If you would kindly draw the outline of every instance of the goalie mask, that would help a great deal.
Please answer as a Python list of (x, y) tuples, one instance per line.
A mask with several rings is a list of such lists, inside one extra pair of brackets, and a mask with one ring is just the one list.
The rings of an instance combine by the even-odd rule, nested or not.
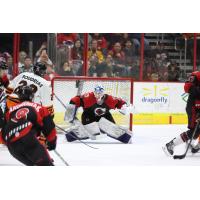
[(46, 65), (40, 62), (38, 62), (34, 65), (33, 70), (34, 74), (35, 74), (42, 77), (48, 72), (46, 72), (47, 68)]
[(104, 95), (104, 90), (103, 86), (99, 85), (97, 85), (96, 87), (95, 85), (94, 92), (95, 97), (97, 100), (97, 102), (101, 101), (103, 99)]

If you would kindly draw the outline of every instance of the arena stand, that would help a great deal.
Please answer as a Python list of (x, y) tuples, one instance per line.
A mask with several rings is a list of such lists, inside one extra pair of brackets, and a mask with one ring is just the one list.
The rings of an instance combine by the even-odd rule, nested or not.
[[(200, 59), (197, 57), (200, 47), (198, 38), (199, 34), (186, 34), (176, 33), (171, 34), (167, 33), (91, 33), (68, 33), (18, 34), (20, 33), (8, 34), (0, 34), (1, 45), (0, 50), (1, 56), (5, 57), (9, 66), (8, 73), (11, 79), (28, 68), (31, 68), (35, 62), (40, 61), (45, 63), (47, 67), (47, 74), (46, 79), (50, 81), (55, 79), (59, 76), (69, 77), (75, 77), (79, 76), (86, 77), (92, 77), (95, 79), (109, 78), (112, 82), (120, 78), (131, 79), (134, 83), (132, 99), (134, 104), (135, 98), (134, 95), (135, 89), (140, 90), (143, 95), (141, 102), (149, 95), (153, 95), (151, 99), (158, 100), (163, 98), (166, 94), (170, 99), (172, 95), (169, 91), (174, 89), (173, 84), (180, 84), (186, 80), (188, 75), (193, 71), (199, 69)], [(166, 106), (159, 102), (153, 109), (157, 111), (154, 113), (150, 110), (143, 110), (141, 114), (133, 116), (133, 124), (138, 124), (143, 123), (147, 124), (154, 123), (186, 123), (185, 114), (181, 109), (172, 114), (173, 107), (168, 106), (168, 110), (161, 110)], [(30, 58), (31, 62), (27, 68), (25, 60)], [(143, 105), (136, 101), (138, 105), (143, 107), (147, 106), (151, 108), (151, 104)], [(179, 92), (182, 100), (182, 92), (180, 88)], [(144, 88), (139, 86), (142, 81)], [(159, 95), (164, 94), (161, 98)], [(167, 93), (163, 92), (164, 89)]]

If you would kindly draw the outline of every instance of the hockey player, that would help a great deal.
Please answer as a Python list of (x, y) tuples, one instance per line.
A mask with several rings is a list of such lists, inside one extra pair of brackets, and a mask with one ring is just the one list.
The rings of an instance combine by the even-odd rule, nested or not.
[(23, 86), (18, 90), (18, 95), (20, 102), (8, 110), (5, 117), (6, 125), (3, 127), (2, 136), (4, 143), (6, 144), (11, 155), (24, 164), (30, 166), (38, 165), (39, 166), (52, 166), (53, 164), (48, 152), (45, 147), (41, 144), (37, 138), (42, 132), (46, 139), (47, 150), (54, 150), (56, 147), (56, 141), (57, 139), (55, 125), (51, 116), (49, 112), (46, 107), (41, 106), (40, 104), (34, 103), (32, 101), (34, 94), (30, 86)]
[[(175, 154), (174, 153), (174, 147), (178, 145), (188, 141), (190, 139), (191, 139), (197, 120), (200, 120), (200, 73), (199, 71), (194, 71), (196, 72), (192, 72), (191, 76), (190, 76), (188, 81), (185, 82), (184, 89), (186, 93), (190, 93), (189, 94), (186, 106), (186, 111), (188, 119), (188, 130), (182, 133), (177, 137), (172, 140), (163, 147), (163, 151), (164, 150), (166, 154), (171, 155)], [(199, 126), (193, 138), (192, 145), (193, 146), (192, 151), (194, 153), (196, 152), (196, 148), (195, 146), (196, 140), (198, 137), (200, 133), (200, 129)]]
[[(123, 114), (127, 114), (126, 113), (130, 107), (127, 107), (126, 102), (120, 98), (114, 97), (110, 95), (104, 93), (104, 88), (98, 84), (94, 89), (94, 91), (78, 96), (76, 96), (71, 99), (66, 112), (66, 117), (67, 121), (74, 121), (75, 126), (68, 130), (66, 137), (69, 142), (76, 140), (76, 138), (81, 139), (89, 139), (87, 138), (95, 139), (95, 136), (101, 133), (105, 133), (109, 136), (123, 143), (131, 143), (132, 132), (123, 127), (116, 125), (114, 120), (110, 112), (111, 109), (120, 109)], [(83, 112), (81, 118), (81, 122), (75, 118), (75, 121), (74, 119), (76, 111), (78, 107), (83, 107)]]
[[(7, 88), (9, 84), (9, 79), (8, 79), (6, 71), (8, 70), (8, 65), (7, 67), (6, 61), (4, 57), (0, 57), (0, 127), (3, 126), (4, 122), (4, 119), (2, 118), (1, 117), (5, 110), (6, 103), (5, 105), (6, 98), (5, 89), (6, 88)], [(4, 143), (3, 142), (0, 136), (0, 144)]]
[(46, 73), (46, 68), (45, 64), (41, 63), (36, 63), (33, 68), (34, 73), (29, 72), (25, 72), (20, 74), (16, 77), (14, 78), (10, 84), (7, 89), (7, 93), (10, 94), (7, 98), (7, 106), (8, 108), (16, 104), (17, 103), (19, 103), (19, 98), (18, 100), (17, 94), (19, 90), (22, 86), (29, 86), (33, 89), (34, 95), (34, 97), (33, 102), (41, 104), (43, 106), (47, 107), (47, 108), (53, 117), (54, 112), (53, 108), (53, 104), (51, 94), (51, 87), (50, 82), (46, 81), (43, 77)]

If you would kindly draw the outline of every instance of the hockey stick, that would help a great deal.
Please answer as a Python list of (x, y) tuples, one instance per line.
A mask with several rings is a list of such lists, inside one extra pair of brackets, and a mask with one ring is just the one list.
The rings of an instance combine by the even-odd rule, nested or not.
[[(81, 81), (82, 80), (77, 80), (76, 85), (77, 89), (78, 87), (77, 92), (77, 96), (80, 96), (82, 92), (83, 88), (83, 84), (84, 84), (83, 80)], [(76, 107), (74, 113), (73, 119), (72, 119), (71, 123), (73, 123), (73, 121), (78, 117), (76, 117), (78, 109), (78, 107)]]
[[(89, 147), (95, 149), (99, 149), (97, 148), (92, 146), (82, 141), (77, 137), (71, 134), (70, 134), (73, 138), (77, 140), (81, 143)], [(68, 132), (64, 131), (66, 130), (62, 128), (57, 125), (55, 125), (57, 128), (68, 134)]]
[(67, 166), (69, 166), (69, 165), (65, 160), (56, 149), (55, 151), (54, 149), (54, 153), (60, 158), (60, 161), (61, 159), (63, 163)]
[(54, 93), (55, 98), (59, 101), (64, 108), (67, 109), (66, 105), (62, 102), (60, 98)]
[(174, 155), (173, 158), (176, 159), (182, 159), (186, 157), (188, 151), (194, 136), (197, 131), (197, 130), (199, 127), (200, 122), (199, 119), (192, 134), (192, 136), (187, 146), (185, 153), (181, 155)]

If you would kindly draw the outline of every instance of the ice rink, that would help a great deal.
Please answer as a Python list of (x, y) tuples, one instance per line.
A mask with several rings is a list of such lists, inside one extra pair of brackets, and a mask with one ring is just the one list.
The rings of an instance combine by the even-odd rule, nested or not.
[[(133, 133), (132, 144), (122, 144), (110, 138), (104, 136), (100, 137), (97, 141), (86, 140), (85, 142), (94, 147), (99, 149), (94, 149), (90, 148), (79, 142), (71, 143), (66, 142), (64, 135), (59, 134), (58, 141), (57, 150), (64, 159), (68, 162), (70, 166), (181, 166), (196, 166), (200, 165), (200, 155), (199, 153), (192, 155), (189, 151), (186, 158), (182, 160), (175, 160), (171, 157), (166, 156), (161, 147), (166, 143), (182, 132), (186, 130), (186, 125), (137, 125), (133, 127)], [(0, 166), (18, 166), (22, 164), (15, 160), (9, 153), (5, 147), (0, 147)], [(56, 154), (52, 150), (51, 155), (54, 160), (55, 165), (60, 166), (65, 165)], [(180, 146), (175, 149), (175, 154), (181, 154), (185, 152), (185, 145)]]

